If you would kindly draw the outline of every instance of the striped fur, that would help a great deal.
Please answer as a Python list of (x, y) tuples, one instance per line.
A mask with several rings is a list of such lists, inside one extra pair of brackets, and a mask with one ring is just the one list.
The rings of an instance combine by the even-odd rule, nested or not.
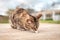
[(10, 14), (9, 19), (11, 23), (11, 27), (15, 29), (26, 30), (33, 30), (34, 32), (37, 31), (37, 30), (39, 26), (39, 19), (41, 16), (41, 14), (36, 17), (33, 16), (28, 13), (28, 11), (22, 8), (17, 8), (19, 9), (13, 10), (15, 11)]

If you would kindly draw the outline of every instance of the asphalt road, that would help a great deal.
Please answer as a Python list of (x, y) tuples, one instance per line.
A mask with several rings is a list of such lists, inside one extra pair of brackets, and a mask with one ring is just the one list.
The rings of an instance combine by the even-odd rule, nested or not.
[(35, 33), (27, 31), (21, 31), (16, 29), (12, 29), (9, 24), (0, 24), (0, 40), (60, 40), (60, 24), (51, 24), (45, 23), (41, 23), (39, 29), (38, 28), (38, 33)]

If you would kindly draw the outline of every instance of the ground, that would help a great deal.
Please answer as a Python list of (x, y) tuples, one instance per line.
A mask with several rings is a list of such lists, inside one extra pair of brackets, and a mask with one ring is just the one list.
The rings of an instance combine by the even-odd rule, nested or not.
[(27, 31), (22, 31), (14, 29), (13, 29), (8, 25), (10, 24), (0, 24), (0, 40), (60, 40), (60, 24), (51, 24), (45, 23), (41, 23), (39, 29), (38, 28), (38, 33), (35, 33)]

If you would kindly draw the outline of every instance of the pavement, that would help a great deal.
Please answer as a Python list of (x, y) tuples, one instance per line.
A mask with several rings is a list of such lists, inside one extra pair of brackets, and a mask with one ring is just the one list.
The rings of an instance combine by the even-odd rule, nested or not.
[(0, 40), (60, 40), (60, 24), (54, 24), (44, 23), (40, 23), (39, 30), (38, 28), (38, 33), (34, 33), (29, 31), (21, 31), (16, 29), (12, 29), (10, 26), (10, 24), (0, 24)]

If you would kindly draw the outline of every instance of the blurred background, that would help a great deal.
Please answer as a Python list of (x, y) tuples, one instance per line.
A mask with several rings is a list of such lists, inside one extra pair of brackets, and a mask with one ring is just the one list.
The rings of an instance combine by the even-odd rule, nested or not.
[(0, 23), (8, 23), (9, 17), (8, 16), (10, 12), (11, 12), (18, 6), (21, 8), (27, 9), (30, 14), (37, 14), (38, 12), (43, 14), (42, 15), (42, 16), (40, 20), (41, 23), (53, 23), (60, 24), (60, 0), (0, 0)]

